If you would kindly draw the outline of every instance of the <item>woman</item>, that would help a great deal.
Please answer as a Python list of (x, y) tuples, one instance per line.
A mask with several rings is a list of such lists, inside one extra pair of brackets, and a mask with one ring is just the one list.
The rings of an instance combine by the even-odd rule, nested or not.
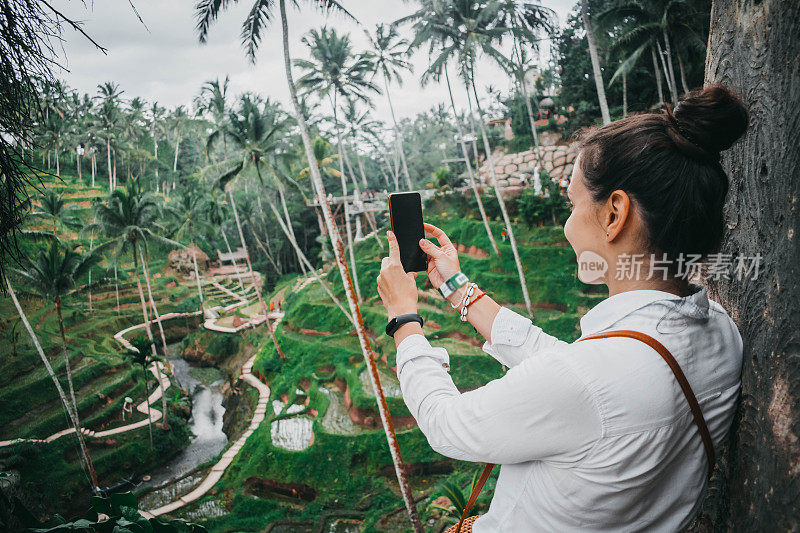
[[(486, 340), (482, 349), (510, 369), (503, 377), (462, 395), (452, 383), (447, 350), (430, 346), (417, 322), (406, 322), (395, 329), (397, 371), (405, 402), (434, 450), (456, 459), (502, 465), (489, 511), (473, 523), (474, 532), (573, 531), (677, 531), (689, 523), (701, 504), (710, 461), (685, 396), (668, 364), (651, 347), (637, 339), (616, 337), (568, 343), (546, 334), (524, 317), (501, 306), (468, 282), (446, 297)], [(723, 205), (729, 182), (719, 162), (719, 151), (729, 148), (747, 127), (747, 113), (736, 96), (724, 87), (711, 87), (686, 94), (675, 109), (629, 117), (599, 128), (581, 140), (568, 191), (572, 212), (563, 229), (579, 260), (579, 277), (583, 282), (607, 284), (610, 296), (580, 318), (582, 337), (607, 331), (634, 330), (654, 338), (668, 349), (681, 367), (697, 399), (714, 446), (719, 446), (730, 427), (740, 386), (742, 343), (738, 329), (723, 308), (686, 277), (689, 265), (719, 248), (723, 232)], [(389, 231), (390, 257), (383, 260), (377, 288), (390, 318), (418, 312), (414, 275), (403, 272), (395, 237)], [(443, 231), (427, 223), (425, 230), (438, 240), (439, 246), (423, 239), (419, 244), (428, 255), (428, 279), (436, 289), (460, 271), (457, 251)]]

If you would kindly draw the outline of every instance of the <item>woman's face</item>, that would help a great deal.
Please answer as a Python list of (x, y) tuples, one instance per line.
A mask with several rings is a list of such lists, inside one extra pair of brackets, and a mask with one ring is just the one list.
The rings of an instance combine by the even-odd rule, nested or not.
[(578, 262), (578, 277), (582, 282), (590, 284), (600, 284), (604, 282), (609, 263), (605, 256), (608, 252), (606, 234), (601, 223), (602, 218), (600, 213), (601, 205), (594, 201), (585, 183), (584, 175), (580, 168), (580, 153), (575, 161), (567, 193), (571, 206), (571, 213), (564, 226), (564, 232), (566, 237), (576, 254)]

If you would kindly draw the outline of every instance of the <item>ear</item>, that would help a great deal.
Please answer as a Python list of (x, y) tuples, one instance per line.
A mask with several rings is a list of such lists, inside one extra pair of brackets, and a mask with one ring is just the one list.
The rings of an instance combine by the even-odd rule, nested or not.
[(627, 193), (621, 190), (615, 190), (609, 197), (606, 203), (605, 209), (606, 213), (603, 222), (604, 228), (607, 234), (608, 243), (613, 241), (622, 231), (631, 209), (631, 202)]

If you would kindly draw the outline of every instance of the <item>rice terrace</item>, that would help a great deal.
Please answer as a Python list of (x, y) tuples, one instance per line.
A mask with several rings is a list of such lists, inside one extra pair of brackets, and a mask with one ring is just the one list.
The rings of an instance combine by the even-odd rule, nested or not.
[(800, 5), (779, 0), (507, 0), (309, 1), (0, 0), (0, 483), (0, 531), (183, 531), (287, 533), (601, 531), (797, 531), (800, 527), (800, 329), (797, 232), (800, 173)]

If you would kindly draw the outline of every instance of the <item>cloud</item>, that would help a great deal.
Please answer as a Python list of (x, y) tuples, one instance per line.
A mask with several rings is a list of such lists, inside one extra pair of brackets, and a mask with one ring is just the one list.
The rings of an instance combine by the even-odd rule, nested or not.
[[(205, 81), (230, 75), (232, 92), (254, 91), (278, 100), (289, 107), (289, 95), (284, 73), (282, 44), (279, 21), (275, 20), (265, 32), (255, 66), (247, 61), (241, 45), (240, 30), (250, 5), (249, 1), (240, 2), (222, 14), (211, 27), (207, 44), (200, 45), (195, 31), (194, 1), (133, 0), (147, 27), (139, 21), (128, 3), (120, 0), (86, 3), (55, 0), (54, 5), (64, 13), (84, 22), (84, 30), (109, 51), (106, 57), (77, 33), (69, 29), (64, 32), (68, 72), (62, 76), (73, 88), (95, 95), (97, 84), (107, 81), (118, 82), (127, 97), (139, 96), (171, 107), (189, 103)], [(391, 22), (412, 11), (415, 4), (396, 1), (361, 0), (348, 3), (348, 9), (361, 21), (360, 25), (334, 14), (329, 19), (301, 4), (303, 12), (289, 11), (290, 48), (293, 57), (305, 57), (305, 47), (299, 40), (310, 29), (327, 23), (341, 32), (350, 32), (355, 50), (362, 50), (368, 45), (363, 30), (379, 22)], [(417, 79), (427, 66), (426, 54), (418, 53), (412, 59), (416, 73), (407, 75), (403, 87), (390, 87), (398, 119), (410, 117), (440, 102), (449, 103), (446, 86), (433, 84), (422, 89)], [(508, 91), (510, 82), (500, 69), (486, 60), (479, 64), (477, 82), (479, 90), (490, 83)], [(376, 118), (386, 121), (392, 120), (384, 95), (374, 98)], [(552, 0), (543, 3), (557, 10), (562, 21), (573, 0)], [(455, 89), (457, 106), (466, 106), (463, 89)]]

